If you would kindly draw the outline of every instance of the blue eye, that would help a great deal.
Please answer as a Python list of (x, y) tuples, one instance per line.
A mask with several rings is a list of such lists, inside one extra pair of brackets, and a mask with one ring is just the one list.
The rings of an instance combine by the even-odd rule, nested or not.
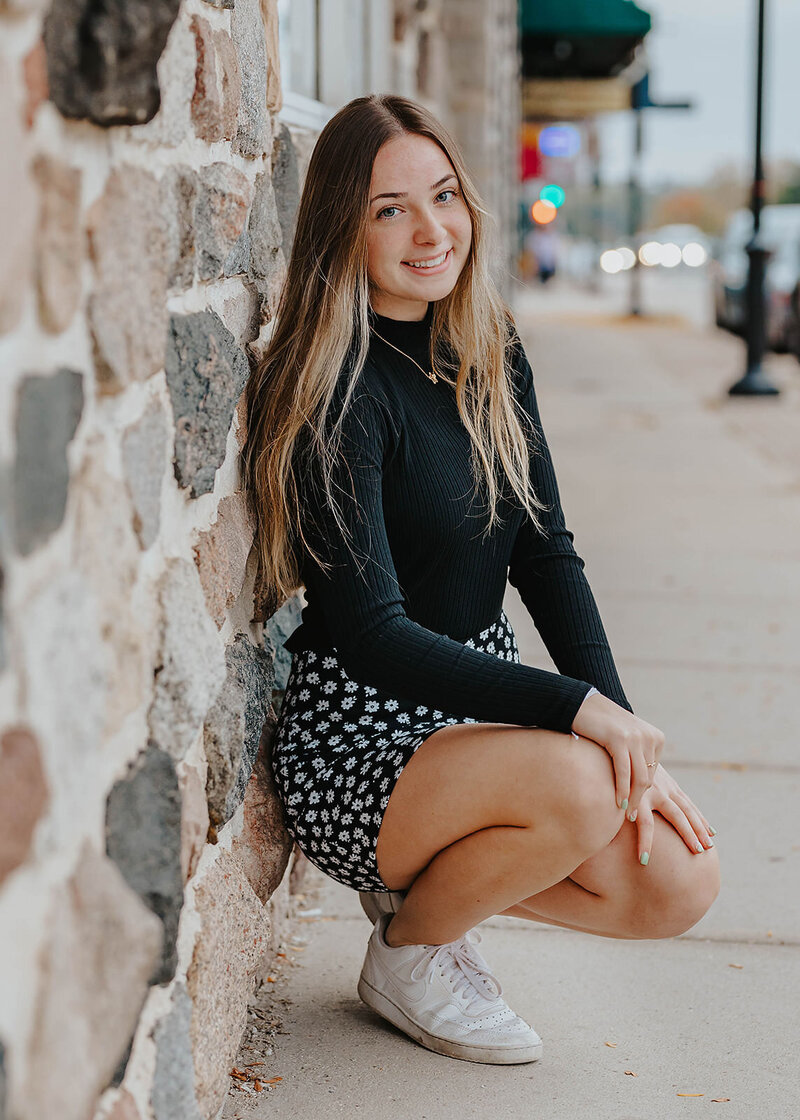
[[(376, 218), (379, 220), (390, 220), (394, 216), (389, 211), (398, 211), (400, 207), (394, 206), (388, 206), (377, 213)], [(440, 199), (445, 195), (452, 195), (453, 197), (446, 200), (442, 205), (450, 205), (459, 192), (455, 189), (451, 188), (447, 188), (438, 194), (435, 198)]]

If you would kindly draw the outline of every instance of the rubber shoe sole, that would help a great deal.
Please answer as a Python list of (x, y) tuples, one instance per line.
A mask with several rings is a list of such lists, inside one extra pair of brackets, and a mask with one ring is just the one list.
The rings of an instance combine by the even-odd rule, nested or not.
[(408, 1017), (405, 1013), (383, 994), (379, 992), (361, 976), (359, 980), (357, 990), (362, 1001), (389, 1022), (427, 1049), (449, 1057), (485, 1064), (519, 1064), (532, 1062), (542, 1058), (543, 1046), (541, 1041), (535, 1044), (510, 1047), (488, 1047), (455, 1042), (432, 1034)]

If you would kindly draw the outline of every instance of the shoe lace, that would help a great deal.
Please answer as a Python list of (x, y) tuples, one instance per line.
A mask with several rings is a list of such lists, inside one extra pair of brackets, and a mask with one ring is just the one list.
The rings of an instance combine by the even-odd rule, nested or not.
[(486, 1002), (496, 1003), (504, 990), (474, 946), (483, 939), (477, 930), (470, 930), (461, 938), (453, 942), (430, 947), (431, 952), (415, 965), (411, 973), (411, 979), (430, 979), (440, 968), (452, 986), (454, 994), (464, 994), (466, 1011), (475, 1012), (480, 1009), (486, 1010)]

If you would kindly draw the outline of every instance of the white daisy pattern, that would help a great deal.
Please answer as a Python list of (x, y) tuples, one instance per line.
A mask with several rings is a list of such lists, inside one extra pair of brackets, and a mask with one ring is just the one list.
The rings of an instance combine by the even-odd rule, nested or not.
[[(386, 891), (374, 858), (380, 824), (394, 784), (416, 749), (438, 728), (456, 723), (481, 722), (401, 700), (380, 689), (353, 680), (341, 665), (335, 647), (323, 651), (304, 650), (294, 654), (272, 747), (272, 765), (289, 832), (313, 864), (334, 879), (356, 890)], [(513, 630), (504, 609), (494, 624), (462, 644), (519, 664), (521, 660)], [(320, 801), (330, 807), (318, 812)]]

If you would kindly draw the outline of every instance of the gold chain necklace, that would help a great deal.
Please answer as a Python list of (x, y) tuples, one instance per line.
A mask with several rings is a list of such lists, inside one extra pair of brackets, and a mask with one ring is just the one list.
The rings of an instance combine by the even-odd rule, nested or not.
[(390, 342), (373, 329), (373, 333), (385, 343), (410, 360), (426, 375), (433, 383), (437, 383), (438, 377), (435, 371), (435, 365), (431, 359), (432, 371), (427, 371), (407, 353)]

